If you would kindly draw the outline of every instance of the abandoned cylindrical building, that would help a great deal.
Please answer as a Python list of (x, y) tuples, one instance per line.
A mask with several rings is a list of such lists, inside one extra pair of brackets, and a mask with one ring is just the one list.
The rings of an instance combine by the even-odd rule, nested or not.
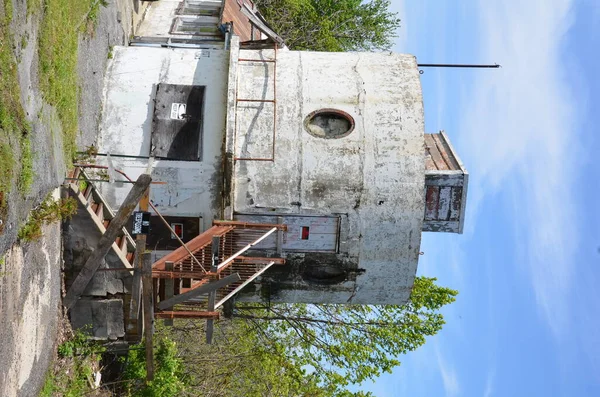
[[(381, 303), (400, 304), (408, 299), (417, 268), (425, 202), (424, 118), (421, 86), (415, 56), (385, 53), (327, 53), (261, 50), (241, 50), (238, 56), (232, 48), (230, 61), (226, 149), (228, 162), (229, 201), (226, 205), (226, 216), (239, 220), (266, 223), (284, 222), (289, 227), (279, 248), (287, 258), (287, 265), (270, 270), (254, 288), (243, 292), (246, 299), (268, 294), (272, 300), (290, 302)], [(278, 249), (276, 238), (272, 237), (258, 247), (267, 250)]]

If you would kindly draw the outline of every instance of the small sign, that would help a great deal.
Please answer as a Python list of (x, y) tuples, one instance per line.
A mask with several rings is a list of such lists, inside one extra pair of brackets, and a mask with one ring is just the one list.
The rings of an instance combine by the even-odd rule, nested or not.
[(176, 120), (183, 120), (185, 119), (186, 109), (186, 104), (180, 103), (172, 103), (170, 118)]
[(150, 212), (134, 211), (133, 216), (132, 235), (148, 234), (150, 230)]

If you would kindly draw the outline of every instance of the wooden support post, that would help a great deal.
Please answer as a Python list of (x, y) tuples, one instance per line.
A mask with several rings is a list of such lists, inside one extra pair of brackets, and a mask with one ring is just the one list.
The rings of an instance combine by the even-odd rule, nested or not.
[[(218, 270), (219, 260), (220, 237), (213, 236), (212, 241), (212, 259), (210, 272), (215, 272)], [(211, 345), (213, 336), (214, 326), (214, 320), (208, 318), (206, 325), (206, 343)], [(214, 311), (215, 307), (216, 299), (216, 289), (215, 291), (210, 292), (208, 298), (208, 311), (210, 312)]]
[[(166, 279), (164, 280), (163, 280), (165, 287), (165, 300), (168, 300), (174, 296), (174, 279)], [(169, 261), (165, 262), (165, 270), (168, 271), (173, 271), (174, 267), (174, 266), (173, 262)], [(167, 326), (173, 326), (173, 319), (165, 319), (163, 323)]]
[[(142, 258), (146, 245), (146, 235), (136, 235), (136, 248), (134, 258), (134, 268), (138, 270), (133, 277), (131, 300), (130, 305), (129, 320), (134, 323), (140, 333), (142, 328), (139, 320), (139, 316), (141, 307), (142, 291), (141, 285), (142, 271)], [(140, 211), (148, 211), (149, 197), (149, 187), (144, 193), (139, 203), (139, 207)], [(141, 333), (137, 335), (141, 337)]]
[[(219, 288), (221, 288), (230, 284), (242, 280), (238, 273), (234, 273), (222, 279), (206, 284), (182, 294), (177, 295), (171, 298), (161, 302), (159, 302), (158, 307), (161, 310), (165, 310), (173, 307), (174, 305), (179, 304), (203, 294), (215, 292)], [(210, 312), (215, 311), (214, 310), (207, 310)]]
[(68, 291), (63, 301), (63, 305), (70, 310), (77, 301), (87, 286), (101, 264), (102, 260), (110, 249), (116, 238), (125, 224), (144, 193), (147, 189), (152, 179), (149, 175), (142, 174), (137, 180), (121, 206), (118, 212), (112, 220), (106, 231), (101, 237), (96, 248), (92, 253)]
[(153, 345), (153, 329), (154, 313), (153, 290), (152, 268), (151, 253), (144, 253), (142, 261), (142, 279), (143, 301), (144, 325), (144, 334), (146, 358), (147, 382), (154, 380)]
[[(283, 241), (283, 230), (282, 228), (278, 228), (277, 232), (276, 243), (276, 251), (277, 255), (281, 257), (282, 253)], [(282, 224), (284, 223), (284, 219), (281, 215), (277, 217), (277, 222), (278, 224)]]

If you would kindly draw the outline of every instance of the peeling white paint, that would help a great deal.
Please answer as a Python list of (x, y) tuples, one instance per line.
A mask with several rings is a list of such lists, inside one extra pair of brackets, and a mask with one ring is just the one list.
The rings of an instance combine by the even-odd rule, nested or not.
[[(236, 161), (234, 169), (234, 211), (243, 213), (348, 214), (346, 237), (340, 246), (340, 254), (354, 259), (365, 272), (357, 276), (355, 284), (313, 287), (304, 284), (296, 290), (280, 292), (279, 299), (312, 302), (395, 303), (403, 303), (409, 296), (417, 266), (424, 207), (424, 162), (423, 145), (424, 123), (420, 81), (415, 58), (411, 55), (344, 53), (339, 54), (284, 51), (277, 54), (277, 127), (273, 129), (273, 108), (271, 104), (237, 103), (235, 127), (235, 134), (228, 134), (228, 140), (234, 139), (234, 144), (227, 144), (238, 158), (267, 158), (271, 156), (275, 133), (275, 161)], [(237, 66), (237, 98), (273, 100), (273, 63), (241, 62)], [(312, 136), (304, 129), (303, 121), (312, 111), (331, 108), (346, 112), (354, 118), (356, 130), (341, 139), (325, 139)], [(249, 59), (274, 59), (273, 50), (242, 50), (239, 57)], [(230, 81), (229, 110), (235, 104)]]

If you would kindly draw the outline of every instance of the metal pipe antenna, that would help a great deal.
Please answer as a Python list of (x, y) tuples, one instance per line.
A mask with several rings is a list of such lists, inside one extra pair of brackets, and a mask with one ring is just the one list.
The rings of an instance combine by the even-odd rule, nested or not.
[(433, 67), (456, 68), (499, 68), (502, 66), (498, 64), (418, 64), (418, 67)]
[[(488, 68), (501, 68), (501, 65), (497, 64), (417, 64), (419, 68), (431, 67), (432, 68)], [(424, 72), (423, 70), (419, 70), (419, 74), (423, 74)]]

